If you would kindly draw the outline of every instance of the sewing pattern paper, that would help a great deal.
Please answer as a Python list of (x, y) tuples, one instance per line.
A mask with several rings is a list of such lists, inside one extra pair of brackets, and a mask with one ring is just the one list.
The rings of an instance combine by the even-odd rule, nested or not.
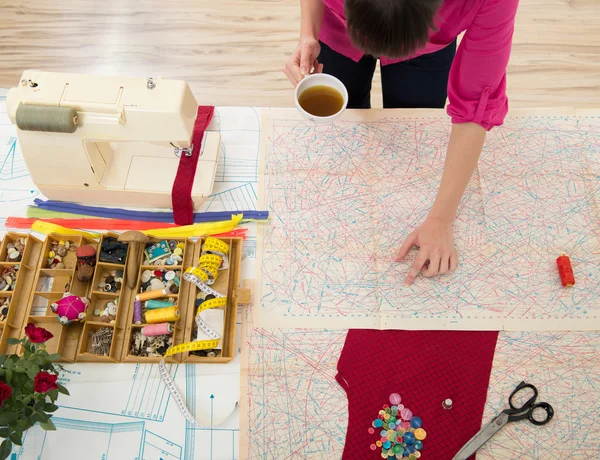
[[(489, 132), (480, 163), (465, 193), (453, 228), (460, 260), (456, 273), (431, 281), (420, 276), (411, 287), (404, 287), (405, 276), (417, 254), (414, 248), (403, 263), (393, 261), (404, 239), (426, 216), (435, 197), (441, 177), (451, 124), (433, 111), (348, 111), (343, 121), (333, 125), (314, 125), (291, 110), (264, 111), (259, 206), (271, 212), (270, 222), (261, 227), (258, 240), (259, 269), (256, 299), (256, 323), (263, 327), (322, 327), (324, 322), (336, 327), (504, 330), (596, 330), (600, 323), (600, 146), (600, 119), (592, 114), (554, 111), (513, 112), (504, 125)], [(562, 288), (555, 260), (563, 253), (571, 257), (576, 281), (574, 288)]]

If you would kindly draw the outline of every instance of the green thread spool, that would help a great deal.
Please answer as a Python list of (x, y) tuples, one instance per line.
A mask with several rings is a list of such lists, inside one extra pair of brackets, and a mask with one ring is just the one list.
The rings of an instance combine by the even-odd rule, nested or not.
[(156, 300), (150, 300), (145, 302), (145, 308), (149, 310), (172, 307), (174, 304), (173, 302)]
[(77, 112), (72, 108), (52, 106), (30, 105), (22, 104), (17, 108), (16, 115), (16, 123), (18, 128), (24, 131), (34, 131), (64, 133), (73, 133), (77, 130), (78, 119)]

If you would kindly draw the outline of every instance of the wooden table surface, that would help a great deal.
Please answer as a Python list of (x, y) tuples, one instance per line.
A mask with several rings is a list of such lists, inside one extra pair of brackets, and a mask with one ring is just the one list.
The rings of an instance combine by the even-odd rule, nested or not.
[[(299, 28), (299, 0), (174, 0), (167, 2), (155, 0), (74, 0), (18, 1), (0, 0), (0, 87), (14, 87), (24, 69), (31, 68), (55, 71), (142, 76), (160, 76), (187, 80), (202, 104), (249, 106), (292, 106), (292, 89), (280, 69), (286, 57), (295, 47)], [(508, 82), (511, 107), (567, 106), (600, 107), (600, 2), (596, 0), (521, 0), (517, 21)], [(374, 107), (381, 106), (380, 83), (376, 77), (373, 94)]]

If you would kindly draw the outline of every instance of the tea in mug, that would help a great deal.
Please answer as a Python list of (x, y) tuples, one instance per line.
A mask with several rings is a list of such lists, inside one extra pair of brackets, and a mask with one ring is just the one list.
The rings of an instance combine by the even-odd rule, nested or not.
[(300, 105), (305, 111), (314, 116), (321, 117), (326, 117), (334, 115), (343, 109), (344, 100), (343, 95), (333, 87), (325, 85), (317, 85), (308, 88), (301, 93), (298, 97), (298, 101)]

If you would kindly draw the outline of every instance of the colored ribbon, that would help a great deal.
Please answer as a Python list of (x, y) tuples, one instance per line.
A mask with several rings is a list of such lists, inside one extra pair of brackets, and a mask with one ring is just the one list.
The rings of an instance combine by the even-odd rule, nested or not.
[[(231, 220), (227, 221), (208, 223), (195, 224), (187, 226), (159, 229), (143, 230), (144, 234), (158, 238), (165, 237), (177, 238), (194, 237), (232, 232), (241, 221), (242, 215), (232, 216)], [(100, 236), (64, 227), (47, 222), (37, 221), (32, 225), (31, 229), (39, 233), (48, 234), (52, 233), (59, 234), (76, 234), (85, 236), (92, 239), (96, 239)]]
[(211, 121), (214, 111), (214, 106), (199, 106), (193, 130), (192, 143), (192, 154), (189, 156), (182, 154), (180, 158), (178, 169), (172, 188), (172, 205), (174, 222), (179, 225), (191, 225), (194, 221), (194, 206), (191, 194), (202, 143), (205, 131)]
[[(37, 208), (28, 207), (28, 215), (35, 210), (53, 211), (63, 213), (74, 214), (104, 218), (111, 218), (131, 220), (169, 223), (173, 222), (173, 213), (169, 212), (143, 211), (118, 208), (95, 207), (68, 202), (64, 202), (49, 200), (33, 199)], [(199, 212), (194, 214), (194, 223), (212, 222), (229, 219), (234, 214), (242, 214), (245, 220), (267, 220), (269, 216), (269, 211), (243, 210), (235, 210), (233, 211)], [(29, 217), (69, 217), (62, 215), (57, 216), (46, 215), (38, 216), (34, 214)]]

